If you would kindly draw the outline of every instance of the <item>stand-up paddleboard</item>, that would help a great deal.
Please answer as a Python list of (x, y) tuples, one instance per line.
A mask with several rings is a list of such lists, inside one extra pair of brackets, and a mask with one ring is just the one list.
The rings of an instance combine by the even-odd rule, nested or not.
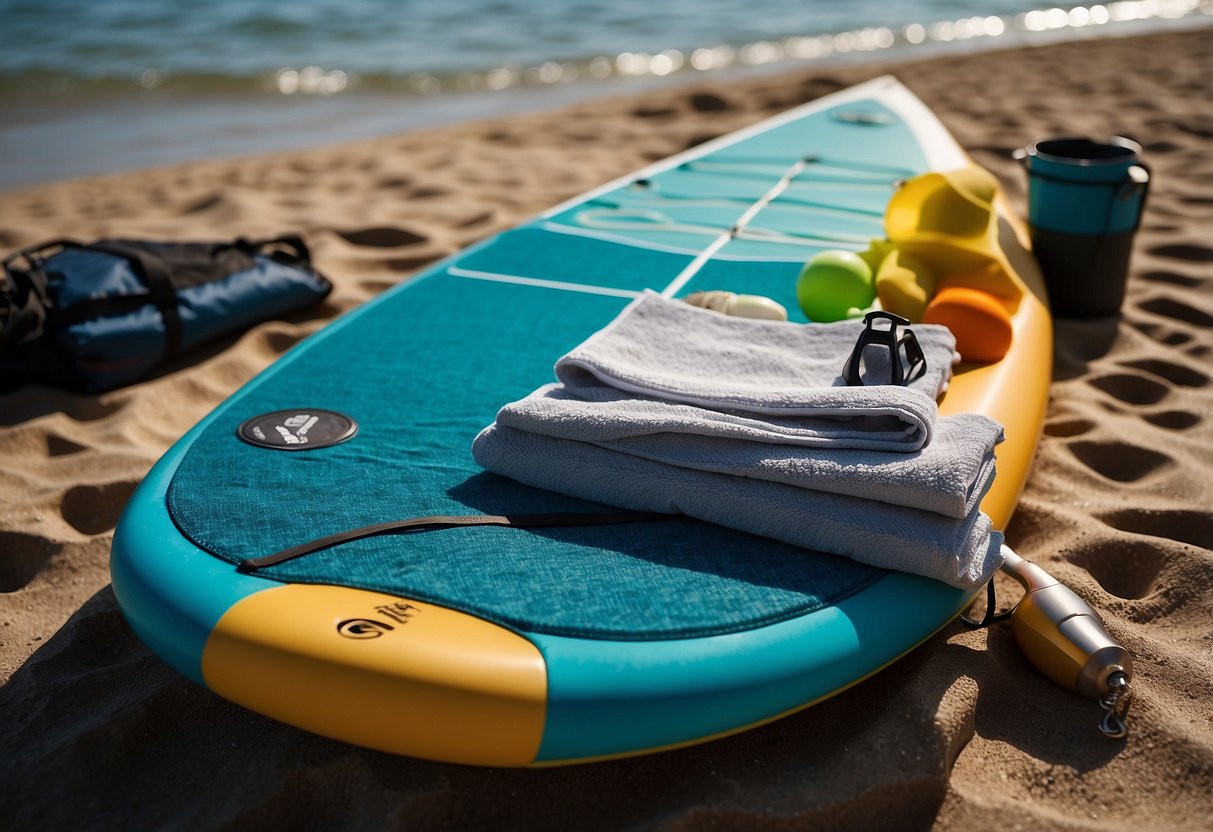
[[(168, 451), (135, 492), (115, 534), (111, 570), (119, 604), (140, 637), (175, 669), (232, 701), (307, 730), (377, 749), (441, 760), (494, 765), (552, 764), (642, 753), (703, 741), (764, 723), (840, 692), (897, 659), (947, 624), (971, 602), (971, 594), (922, 577), (889, 572), (686, 518), (657, 522), (525, 530), (484, 526), (369, 536), (246, 574), (236, 564), (330, 535), (390, 520), (433, 515), (501, 515), (604, 510), (481, 471), (471, 457), (471, 442), (503, 406), (551, 380), (553, 361), (605, 325), (645, 288), (676, 298), (710, 288), (770, 296), (797, 313), (796, 276), (813, 253), (881, 238), (884, 209), (899, 182), (922, 172), (960, 168), (968, 159), (935, 117), (901, 85), (886, 77), (817, 101), (619, 180), (478, 245), (374, 300), (302, 343), (225, 402)], [(1038, 275), (1020, 246), (1023, 230), (1000, 218), (1002, 243), (1014, 266), (1011, 351), (995, 364), (961, 367), (940, 405), (943, 414), (978, 410), (1005, 424), (996, 484), (982, 505), (999, 529), (1005, 526), (1022, 489), (1040, 432), (1050, 375), (1051, 328)]]

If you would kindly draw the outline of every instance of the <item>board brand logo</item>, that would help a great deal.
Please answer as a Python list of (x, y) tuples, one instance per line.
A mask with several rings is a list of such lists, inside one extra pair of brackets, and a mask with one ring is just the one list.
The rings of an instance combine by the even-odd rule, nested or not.
[(339, 621), (336, 626), (338, 634), (346, 638), (362, 640), (377, 638), (401, 625), (407, 624), (419, 610), (416, 606), (402, 601), (375, 606), (373, 610), (394, 623), (388, 623), (380, 619), (368, 618), (352, 618)]
[(313, 408), (302, 408), (261, 414), (245, 421), (236, 429), (240, 439), (254, 446), (278, 450), (303, 451), (327, 447), (347, 441), (357, 434), (357, 424), (351, 417), (332, 411)]
[(305, 413), (293, 415), (285, 419), (282, 424), (274, 425), (275, 429), (279, 434), (283, 442), (288, 445), (300, 445), (309, 443), (307, 434), (318, 421), (320, 417)]
[(361, 618), (343, 620), (337, 623), (337, 633), (346, 638), (362, 640), (377, 638), (394, 629), (391, 625), (376, 620)]

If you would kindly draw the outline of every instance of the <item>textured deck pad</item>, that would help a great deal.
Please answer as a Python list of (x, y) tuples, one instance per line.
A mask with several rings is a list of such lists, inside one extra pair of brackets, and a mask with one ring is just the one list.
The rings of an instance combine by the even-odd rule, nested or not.
[[(548, 289), (440, 276), (423, 281), (378, 306), (356, 327), (347, 327), (301, 356), (288, 373), (278, 375), (238, 402), (194, 444), (172, 480), (168, 500), (175, 523), (198, 545), (230, 561), (265, 554), (325, 535), (390, 519), (434, 514), (519, 513), (592, 510), (599, 507), (522, 485), (480, 470), (469, 454), (472, 437), (492, 420), (500, 404), (520, 397), (550, 377), (554, 359), (618, 314), (626, 299), (565, 292), (555, 304)], [(485, 527), (391, 535), (351, 542), (261, 572), (282, 581), (342, 584), (440, 603), (527, 631), (633, 639), (713, 634), (769, 623), (827, 605), (869, 583), (881, 572), (844, 560), (682, 518), (654, 523), (529, 531)], [(258, 413), (294, 407), (328, 408), (346, 413), (359, 422), (358, 436), (340, 445), (297, 453), (260, 449), (237, 439), (236, 426)]]
[[(871, 117), (860, 123), (826, 111), (788, 122), (692, 160), (554, 211), (544, 219), (498, 236), (362, 311), (356, 326), (336, 327), (308, 343), (285, 369), (242, 392), (193, 445), (172, 478), (168, 507), (180, 530), (198, 546), (228, 561), (263, 555), (323, 536), (387, 520), (435, 514), (524, 513), (583, 510), (595, 506), (523, 486), (479, 470), (470, 456), (471, 441), (502, 406), (551, 381), (554, 360), (614, 318), (634, 294), (647, 288), (676, 295), (708, 288), (772, 295), (800, 318), (793, 293), (798, 269), (815, 251), (838, 246), (857, 248), (881, 231), (882, 211), (898, 180), (927, 167), (908, 127), (879, 104), (863, 100), (844, 109)], [(529, 632), (633, 640), (710, 635), (762, 626), (831, 605), (882, 576), (879, 570), (687, 519), (659, 523), (524, 531), (486, 527), (389, 535), (352, 542), (265, 570), (261, 575), (286, 582), (335, 583), (439, 603)], [(358, 436), (340, 445), (298, 453), (264, 450), (237, 440), (236, 426), (255, 415), (288, 408), (323, 408), (345, 413), (359, 423)]]

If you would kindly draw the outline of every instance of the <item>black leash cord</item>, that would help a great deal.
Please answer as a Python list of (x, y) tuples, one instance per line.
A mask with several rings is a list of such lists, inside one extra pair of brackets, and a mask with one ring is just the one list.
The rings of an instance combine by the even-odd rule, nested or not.
[(428, 516), (388, 521), (341, 532), (304, 543), (269, 555), (242, 560), (236, 567), (240, 573), (250, 573), (350, 541), (393, 532), (419, 533), (466, 526), (494, 526), (525, 529), (570, 526), (612, 525), (674, 518), (682, 515), (639, 511), (620, 511), (616, 512), (560, 513), (521, 515), (474, 515)]

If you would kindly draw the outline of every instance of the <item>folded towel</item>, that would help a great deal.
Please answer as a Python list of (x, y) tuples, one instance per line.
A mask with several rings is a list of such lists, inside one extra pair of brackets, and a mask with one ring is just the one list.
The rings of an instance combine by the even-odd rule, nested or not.
[(789, 420), (765, 420), (631, 395), (607, 386), (548, 385), (521, 400), (504, 406), (497, 415), (497, 425), (550, 437), (590, 443), (600, 447), (679, 467), (773, 481), (810, 489), (848, 495), (963, 518), (974, 509), (991, 484), (995, 473), (993, 447), (1003, 437), (1000, 425), (975, 413), (937, 419), (931, 443), (917, 452), (903, 453), (867, 449), (872, 444), (862, 432), (852, 432), (852, 447), (829, 446), (817, 433), (807, 437), (787, 428)]
[(786, 484), (676, 467), (582, 442), (552, 438), (492, 424), (477, 437), (472, 448), (476, 460), (487, 469), (530, 485), (626, 509), (682, 514), (822, 552), (846, 556), (869, 565), (923, 575), (969, 591), (978, 588), (992, 576), (1001, 563), (1001, 535), (992, 530), (989, 519), (978, 510), (961, 519), (850, 496), (808, 490)]
[(928, 371), (909, 386), (844, 386), (841, 367), (864, 325), (854, 322), (810, 326), (732, 318), (647, 293), (628, 307), (613, 323), (559, 360), (555, 370), (559, 381), (501, 409), (497, 421), (477, 437), (472, 452), (481, 466), (528, 484), (628, 509), (675, 512), (887, 568), (914, 572), (969, 589), (982, 584), (999, 565), (998, 536), (976, 508), (993, 478), (993, 447), (1001, 438), (1001, 427), (977, 413), (937, 420), (934, 396), (950, 379), (955, 340), (943, 327), (915, 326)]
[(808, 325), (731, 317), (647, 292), (627, 307), (613, 322), (556, 362), (556, 378), (569, 388), (610, 387), (627, 393), (714, 410), (716, 422), (733, 422), (756, 415), (769, 426), (773, 440), (822, 447), (861, 448), (907, 452), (928, 444), (936, 415), (935, 398), (948, 382), (956, 355), (954, 338), (944, 326), (921, 325), (913, 328), (927, 361), (924, 375), (905, 386), (846, 386), (841, 374), (844, 362), (865, 326), (860, 321)]

